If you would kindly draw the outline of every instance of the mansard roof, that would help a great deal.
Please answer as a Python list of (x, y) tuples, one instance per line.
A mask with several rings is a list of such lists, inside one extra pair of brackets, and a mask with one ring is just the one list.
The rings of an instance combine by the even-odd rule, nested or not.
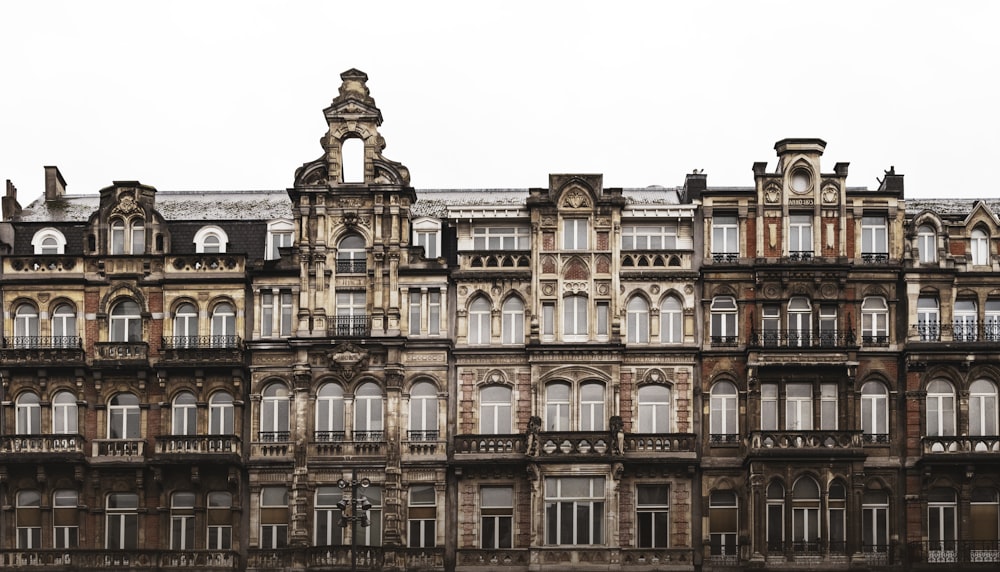
[[(412, 207), (413, 216), (426, 216), (442, 218), (447, 216), (447, 208), (457, 206), (478, 206), (509, 205), (524, 206), (530, 194), (529, 189), (416, 189), (417, 202)], [(648, 205), (665, 204), (671, 205), (682, 204), (680, 189), (657, 186), (643, 188), (623, 188), (623, 196), (628, 204)]]
[(1000, 200), (968, 199), (955, 198), (957, 199), (906, 199), (906, 214), (911, 217), (925, 211), (931, 211), (942, 217), (955, 218), (964, 218), (970, 214), (980, 202), (995, 215), (1000, 214)]
[[(286, 190), (256, 190), (252, 191), (157, 191), (155, 208), (167, 221), (226, 220), (268, 220), (281, 218), (292, 219), (292, 205)], [(54, 201), (46, 202), (42, 196), (24, 208), (17, 220), (23, 222), (85, 222), (99, 208), (100, 194), (87, 194), (65, 195)]]

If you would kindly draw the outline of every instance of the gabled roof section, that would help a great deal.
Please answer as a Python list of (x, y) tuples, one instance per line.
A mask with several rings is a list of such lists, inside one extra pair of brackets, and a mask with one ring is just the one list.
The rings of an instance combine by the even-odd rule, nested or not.
[[(269, 220), (279, 218), (292, 219), (291, 203), (286, 190), (265, 190), (261, 191), (159, 191), (156, 195), (156, 210), (167, 221), (224, 220)], [(41, 197), (25, 207), (18, 220), (24, 222), (85, 222), (99, 208), (100, 196), (96, 194), (80, 194), (76, 195), (65, 195), (54, 201), (46, 201)]]
[(931, 211), (940, 216), (955, 220), (966, 220), (979, 204), (990, 211), (992, 217), (996, 219), (995, 213), (1000, 212), (1000, 200), (965, 199), (958, 198), (954, 199), (906, 199), (906, 213), (908, 217), (913, 217), (924, 211)]

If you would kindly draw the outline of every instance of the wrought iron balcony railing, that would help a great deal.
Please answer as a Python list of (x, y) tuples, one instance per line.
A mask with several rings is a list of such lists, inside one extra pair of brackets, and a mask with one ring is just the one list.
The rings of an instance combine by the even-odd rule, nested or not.
[(709, 443), (712, 445), (735, 445), (740, 443), (740, 435), (737, 433), (711, 433), (709, 436)]
[(828, 331), (814, 332), (809, 330), (789, 329), (767, 329), (762, 331), (752, 330), (750, 334), (750, 346), (760, 348), (835, 348), (854, 347), (858, 343), (853, 328), (843, 332), (834, 332)]
[(364, 274), (367, 270), (367, 261), (364, 259), (338, 259), (336, 262), (336, 270), (337, 274)]
[(82, 348), (81, 340), (79, 336), (14, 336), (16, 337), (3, 338), (3, 349), (78, 349)]
[(437, 441), (439, 436), (439, 430), (411, 430), (407, 432), (408, 439), (411, 441)]
[(210, 336), (175, 336), (162, 338), (162, 346), (164, 350), (187, 349), (229, 349), (241, 347), (241, 337), (234, 335), (214, 335)]
[(364, 337), (370, 335), (371, 331), (371, 315), (335, 315), (328, 318), (328, 335), (331, 337)]
[(805, 251), (789, 251), (788, 260), (793, 262), (800, 261), (811, 261), (814, 257), (814, 251), (810, 250)]
[(1000, 342), (1000, 321), (992, 319), (984, 323), (974, 322), (955, 322), (951, 324), (943, 324), (939, 322), (922, 321), (910, 328), (910, 337), (913, 341), (928, 342), (946, 342), (950, 341), (961, 343), (988, 342)]
[(259, 442), (267, 443), (284, 442), (290, 442), (290, 431), (261, 431), (258, 433), (259, 437)]
[(730, 264), (739, 262), (739, 252), (728, 252), (726, 253), (713, 253), (711, 257), (714, 263), (725, 263)]
[(869, 264), (874, 265), (887, 263), (889, 260), (889, 256), (887, 252), (863, 252), (861, 256), (861, 260), (863, 264)]
[(709, 337), (712, 347), (736, 347), (738, 344), (738, 336), (734, 335), (713, 335)]
[(345, 431), (341, 430), (338, 431), (322, 430), (314, 432), (314, 441), (322, 443), (337, 443), (345, 441)]
[(862, 433), (862, 440), (865, 445), (872, 444), (890, 444), (890, 435), (887, 433)]

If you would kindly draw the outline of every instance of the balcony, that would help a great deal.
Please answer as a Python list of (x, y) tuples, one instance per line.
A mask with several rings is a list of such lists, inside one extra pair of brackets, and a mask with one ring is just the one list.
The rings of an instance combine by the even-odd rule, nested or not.
[(81, 434), (25, 434), (23, 435), (8, 435), (0, 436), (0, 454), (11, 454), (32, 462), (39, 462), (44, 456), (51, 456), (56, 459), (67, 460), (73, 457), (83, 457), (85, 440)]
[(371, 332), (371, 315), (336, 315), (328, 318), (327, 333), (329, 337), (340, 338), (352, 338), (369, 336)]
[(133, 365), (144, 364), (148, 362), (148, 344), (145, 342), (97, 342), (95, 345), (95, 365)]
[(531, 252), (527, 250), (521, 251), (500, 250), (496, 251), (466, 251), (459, 254), (459, 265), (461, 270), (472, 270), (476, 271), (489, 270), (518, 270), (530, 272), (531, 260)]
[(500, 461), (523, 459), (526, 451), (526, 436), (522, 434), (500, 434), (490, 435), (469, 434), (456, 436), (454, 450), (456, 460), (471, 461), (502, 462)]
[(156, 437), (154, 455), (175, 458), (182, 457), (195, 460), (208, 457), (237, 455), (241, 455), (241, 443), (238, 437), (233, 435), (166, 435)]
[(727, 253), (713, 253), (711, 256), (711, 260), (716, 264), (737, 264), (739, 261), (739, 252), (729, 252)]
[(290, 460), (294, 452), (294, 444), (291, 440), (290, 432), (286, 431), (259, 431), (257, 441), (251, 442), (251, 447), (250, 456), (253, 458), (279, 460), (283, 461)]
[(956, 455), (992, 455), (1000, 459), (1000, 436), (923, 436), (921, 440), (921, 450), (924, 455), (946, 455), (951, 457), (949, 462), (953, 462)]
[(404, 461), (408, 460), (412, 461), (417, 460), (433, 460), (431, 459), (445, 460), (446, 449), (444, 441), (440, 440), (439, 430), (411, 430), (407, 432), (407, 438), (402, 452)]
[[(318, 546), (306, 548), (305, 551), (307, 568), (312, 569), (349, 568), (352, 564), (351, 546)], [(385, 560), (382, 547), (356, 546), (356, 565), (358, 570), (383, 570)]]
[(3, 260), (4, 268), (4, 276), (9, 278), (21, 274), (24, 278), (33, 277), (50, 279), (59, 274), (82, 273), (84, 269), (81, 259), (56, 255), (39, 255), (27, 257), (7, 257)]
[(50, 337), (29, 336), (29, 337), (20, 336), (9, 338), (3, 338), (0, 348), (0, 363), (7, 365), (45, 366), (72, 365), (82, 365), (85, 360), (85, 356), (80, 337), (76, 336)]
[(887, 252), (863, 252), (861, 255), (861, 263), (867, 265), (881, 265), (889, 263), (889, 256)]
[(710, 338), (711, 347), (737, 347), (739, 341), (737, 335), (712, 335)]
[(673, 457), (691, 458), (696, 451), (697, 435), (687, 433), (665, 434), (651, 434), (629, 433), (625, 435), (624, 444), (625, 453), (627, 457), (648, 458), (654, 458), (661, 459)]
[(179, 256), (167, 257), (164, 268), (166, 273), (170, 274), (179, 273), (217, 273), (222, 272), (243, 275), (246, 259), (243, 255), (227, 254), (198, 254)]
[(811, 262), (814, 258), (814, 251), (809, 250), (807, 251), (789, 251), (787, 258), (788, 262)]
[(143, 463), (145, 459), (145, 441), (141, 439), (102, 439), (92, 441), (92, 462), (129, 463)]
[(350, 436), (343, 431), (318, 431), (314, 433), (314, 440), (308, 444), (307, 454), (313, 458), (329, 458), (367, 456), (373, 456), (380, 457), (386, 455), (386, 444), (384, 431), (380, 430), (372, 431), (366, 431), (354, 430)]
[(800, 349), (806, 348), (815, 349), (832, 349), (852, 347), (857, 346), (857, 339), (853, 330), (849, 329), (845, 332), (814, 332), (806, 330), (790, 329), (767, 329), (763, 331), (752, 330), (750, 334), (749, 346), (756, 348)]
[(603, 457), (612, 454), (612, 441), (609, 431), (591, 432), (568, 432), (542, 432), (538, 434), (538, 445), (535, 454), (540, 458), (575, 457), (583, 459), (597, 457)]
[(169, 551), (155, 550), (121, 551), (66, 549), (31, 549), (29, 550), (0, 550), (0, 568), (24, 570), (59, 570), (66, 571), (112, 569), (135, 570), (140, 569), (159, 570), (182, 569), (208, 572), (212, 571), (238, 569), (240, 559), (235, 551), (213, 551), (203, 550)]
[(515, 566), (524, 569), (528, 566), (530, 554), (528, 549), (458, 549), (457, 554), (457, 566), (462, 567), (478, 567), (484, 570), (489, 570), (511, 566)]
[(210, 365), (237, 366), (243, 364), (243, 348), (242, 339), (238, 336), (175, 336), (162, 338), (161, 362), (166, 363)]
[(621, 272), (632, 276), (645, 275), (659, 271), (691, 269), (691, 253), (687, 251), (670, 252), (656, 251), (622, 251), (621, 256)]
[(364, 274), (367, 270), (367, 259), (337, 259), (335, 265), (337, 274)]
[(983, 569), (995, 570), (1000, 562), (1000, 541), (992, 540), (986, 541), (958, 540), (928, 541), (909, 542), (908, 546), (911, 563), (943, 564), (942, 570), (952, 570), (956, 564), (983, 564)]
[(863, 445), (862, 432), (855, 430), (844, 431), (832, 430), (793, 431), (777, 430), (759, 430), (750, 432), (747, 444), (750, 454), (765, 456), (784, 456), (789, 454), (801, 456), (861, 455)]

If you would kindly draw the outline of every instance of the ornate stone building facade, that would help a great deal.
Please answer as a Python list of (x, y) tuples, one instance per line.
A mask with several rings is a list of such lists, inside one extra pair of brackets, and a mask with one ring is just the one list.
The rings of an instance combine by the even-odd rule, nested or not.
[(593, 174), (552, 174), (545, 188), (481, 191), (415, 190), (406, 167), (383, 156), (382, 119), (361, 72), (350, 69), (328, 109), (321, 156), (296, 170), (292, 187), (281, 191), (180, 193), (120, 180), (96, 194), (69, 194), (59, 169), (47, 166), (45, 196), (23, 207), (8, 181), (0, 230), (3, 343), (0, 349), (0, 565), (14, 569), (225, 570), (527, 570), (945, 569), (958, 563), (990, 569), (1000, 561), (1000, 445), (998, 407), (1000, 316), (1000, 203), (978, 201), (904, 201), (903, 177), (890, 168), (876, 190), (847, 186), (848, 164), (824, 167), (821, 139), (786, 139), (777, 143), (778, 166), (755, 163), (753, 187), (709, 187), (703, 173), (691, 173), (680, 188), (615, 189)]

